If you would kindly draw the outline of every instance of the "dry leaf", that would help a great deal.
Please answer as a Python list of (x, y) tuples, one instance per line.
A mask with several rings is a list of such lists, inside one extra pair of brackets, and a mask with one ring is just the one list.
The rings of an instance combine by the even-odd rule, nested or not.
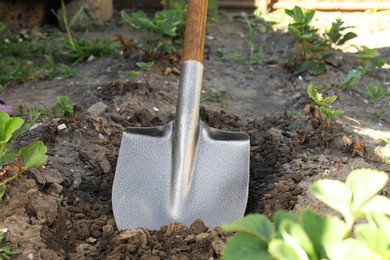
[(304, 143), (307, 137), (307, 132), (305, 131), (297, 131), (297, 138), (300, 143)]
[(344, 135), (343, 135), (342, 139), (344, 144), (344, 146), (348, 146), (352, 145), (352, 141), (348, 136)]
[(363, 157), (364, 151), (364, 146), (362, 141), (358, 140), (354, 142), (353, 147), (352, 156), (358, 156)]
[(170, 72), (171, 74), (173, 70), (172, 67), (167, 67), (164, 71), (163, 75), (165, 75), (165, 76), (170, 74)]
[(91, 115), (90, 118), (94, 126), (96, 131), (99, 132), (100, 130), (100, 118), (95, 116)]
[(309, 104), (307, 104), (305, 105), (303, 111), (304, 109), (305, 114), (309, 114), (311, 110), (311, 105)]

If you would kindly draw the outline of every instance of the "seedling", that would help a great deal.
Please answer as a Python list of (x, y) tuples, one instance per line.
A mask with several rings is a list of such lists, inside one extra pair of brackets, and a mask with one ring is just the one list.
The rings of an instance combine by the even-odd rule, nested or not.
[[(343, 220), (334, 216), (322, 216), (308, 209), (298, 214), (285, 211), (277, 211), (274, 215), (272, 223), (266, 216), (258, 214), (248, 215), (232, 224), (222, 226), (223, 230), (229, 232), (238, 232), (238, 234), (229, 239), (223, 250), (223, 256), (224, 260), (237, 259), (279, 259), (283, 260), (352, 259), (389, 259), (390, 253), (390, 199), (376, 194), (385, 187), (389, 177), (385, 172), (367, 169), (359, 169), (351, 172), (345, 183), (334, 180), (320, 180), (311, 185), (309, 190), (315, 197), (337, 211), (343, 216)], [(356, 224), (357, 219), (365, 218), (368, 223)], [(355, 236), (351, 235), (354, 230)]]
[(326, 118), (326, 122), (324, 123), (321, 115), (319, 118), (321, 125), (324, 128), (329, 128), (331, 119), (344, 113), (343, 112), (342, 110), (332, 110), (328, 107), (337, 99), (337, 96), (332, 96), (324, 98), (322, 94), (318, 92), (316, 86), (311, 83), (308, 87), (307, 92), (309, 96), (316, 105), (319, 111), (324, 114)]
[(238, 56), (240, 64), (241, 63), (243, 63), (251, 65), (258, 64), (262, 64), (264, 63), (263, 52), (263, 48), (262, 46), (256, 47), (255, 40), (255, 35), (257, 30), (253, 26), (251, 20), (247, 17), (245, 17), (244, 21), (247, 27), (249, 32), (247, 36), (244, 36), (248, 39), (244, 42), (243, 46), (245, 47), (249, 47), (249, 58), (250, 59), (246, 60), (245, 55), (239, 56)]
[(139, 68), (143, 70), (147, 70), (151, 68), (154, 64), (154, 62), (152, 61), (150, 62), (138, 62), (137, 61), (136, 66)]
[[(12, 250), (9, 246), (5, 245), (1, 245), (3, 246), (0, 246), (0, 259), (11, 259), (11, 255), (19, 254), (22, 251), (20, 250)], [(0, 229), (0, 242), (1, 244), (4, 239), (4, 231)], [(0, 186), (0, 190), (1, 188), (3, 186)], [(1, 195), (0, 193), (0, 197), (1, 199)]]
[(381, 86), (376, 86), (372, 84), (371, 83), (368, 87), (368, 93), (372, 99), (372, 103), (375, 114), (378, 119), (380, 119), (385, 112), (388, 106), (389, 106), (390, 98), (390, 88), (389, 86), (385, 92)]
[(360, 53), (356, 54), (356, 57), (364, 62), (365, 62), (365, 67), (372, 68), (372, 67), (376, 67), (380, 68), (381, 67), (385, 64), (386, 60), (383, 58), (378, 56), (378, 52), (377, 49), (372, 49), (365, 46), (361, 47), (363, 48)]
[[(12, 151), (13, 144), (17, 137), (21, 135), (21, 128), (24, 122), (22, 118), (17, 117), (11, 118), (7, 113), (0, 111), (0, 187), (2, 187), (0, 190), (1, 199), (4, 193), (6, 184), (30, 168), (36, 168), (44, 165), (47, 159), (47, 148), (42, 141), (36, 141), (16, 152)], [(24, 127), (23, 131), (27, 131)]]
[(72, 117), (74, 114), (73, 106), (69, 104), (70, 100), (68, 96), (58, 96), (57, 99), (58, 102), (52, 107), (52, 111), (58, 116), (65, 117)]

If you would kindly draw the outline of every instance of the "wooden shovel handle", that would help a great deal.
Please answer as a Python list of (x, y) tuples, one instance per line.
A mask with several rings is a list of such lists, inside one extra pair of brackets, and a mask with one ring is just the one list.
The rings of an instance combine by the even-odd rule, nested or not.
[(204, 49), (204, 45), (206, 25), (208, 5), (208, 0), (189, 0), (188, 5), (186, 21), (186, 25), (184, 41), (183, 61), (193, 60), (197, 61), (201, 63), (203, 62)]

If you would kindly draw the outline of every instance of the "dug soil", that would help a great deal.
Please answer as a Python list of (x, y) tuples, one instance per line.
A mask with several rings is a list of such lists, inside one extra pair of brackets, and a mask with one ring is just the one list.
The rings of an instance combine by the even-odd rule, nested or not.
[[(151, 70), (143, 71), (137, 79), (131, 79), (126, 72), (136, 68), (135, 63), (142, 57), (142, 53), (135, 53), (127, 60), (114, 57), (97, 59), (77, 65), (78, 75), (74, 78), (45, 80), (9, 87), (0, 96), (16, 109), (20, 105), (27, 107), (51, 107), (56, 101), (55, 96), (68, 95), (77, 110), (73, 118), (51, 118), (38, 124), (19, 141), (17, 146), (22, 146), (34, 140), (43, 140), (48, 147), (48, 162), (44, 167), (27, 172), (9, 184), (5, 196), (0, 204), (0, 228), (6, 230), (5, 243), (16, 249), (22, 249), (21, 253), (11, 258), (18, 259), (219, 259), (224, 245), (230, 234), (224, 233), (220, 227), (211, 227), (200, 219), (188, 226), (178, 223), (169, 223), (158, 230), (149, 230), (141, 228), (119, 231), (116, 226), (112, 210), (111, 192), (122, 132), (129, 126), (153, 126), (166, 124), (174, 117), (179, 75), (165, 71), (179, 69), (176, 62), (157, 62)], [(369, 168), (390, 172), (390, 165), (382, 159), (388, 148), (379, 135), (389, 136), (390, 117), (387, 110), (379, 120), (375, 115), (367, 91), (368, 83), (388, 87), (390, 74), (388, 64), (366, 75), (350, 89), (339, 89), (332, 87), (360, 64), (353, 54), (339, 49), (334, 60), (323, 74), (314, 76), (307, 73), (296, 75), (285, 68), (286, 57), (294, 48), (294, 39), (283, 30), (258, 33), (255, 39), (256, 44), (263, 47), (264, 63), (260, 65), (239, 64), (233, 57), (235, 53), (244, 51), (242, 34), (248, 33), (241, 14), (222, 15), (220, 22), (208, 25), (207, 33), (201, 116), (203, 121), (215, 128), (233, 131), (242, 131), (250, 134), (251, 146), (249, 196), (246, 213), (263, 213), (270, 217), (279, 209), (298, 211), (308, 207), (325, 214), (333, 213), (307, 192), (308, 185), (319, 179), (329, 178), (343, 181), (352, 169)], [(354, 30), (359, 36), (354, 43), (378, 48), (379, 53), (390, 65), (390, 46), (388, 42), (390, 31), (390, 15), (381, 13), (318, 13), (316, 23), (330, 25), (329, 17), (342, 17), (348, 24), (357, 26)], [(331, 128), (322, 129), (316, 117), (302, 110), (309, 102), (306, 90), (310, 82), (324, 85), (323, 95), (338, 95), (333, 108), (345, 110), (344, 115), (331, 122)], [(104, 28), (97, 28), (96, 35), (109, 35), (122, 34), (127, 38), (138, 38), (140, 34), (121, 22), (117, 14)], [(390, 197), (390, 189), (388, 185), (382, 193)]]

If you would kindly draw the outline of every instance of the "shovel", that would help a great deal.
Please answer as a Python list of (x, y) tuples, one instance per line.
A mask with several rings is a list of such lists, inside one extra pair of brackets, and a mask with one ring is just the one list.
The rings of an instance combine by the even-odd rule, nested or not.
[(246, 207), (248, 195), (250, 146), (249, 137), (246, 133), (223, 131), (209, 127), (199, 119), (199, 112), (203, 69), (202, 65), (207, 11), (207, 0), (189, 0), (184, 45), (184, 49), (175, 119), (166, 125), (159, 127), (129, 127), (123, 133), (112, 191), (112, 203), (114, 216), (118, 229), (127, 229), (141, 227), (151, 229), (157, 229), (174, 221), (189, 225), (197, 219), (202, 219), (207, 226), (217, 226), (233, 222), (243, 216)]

